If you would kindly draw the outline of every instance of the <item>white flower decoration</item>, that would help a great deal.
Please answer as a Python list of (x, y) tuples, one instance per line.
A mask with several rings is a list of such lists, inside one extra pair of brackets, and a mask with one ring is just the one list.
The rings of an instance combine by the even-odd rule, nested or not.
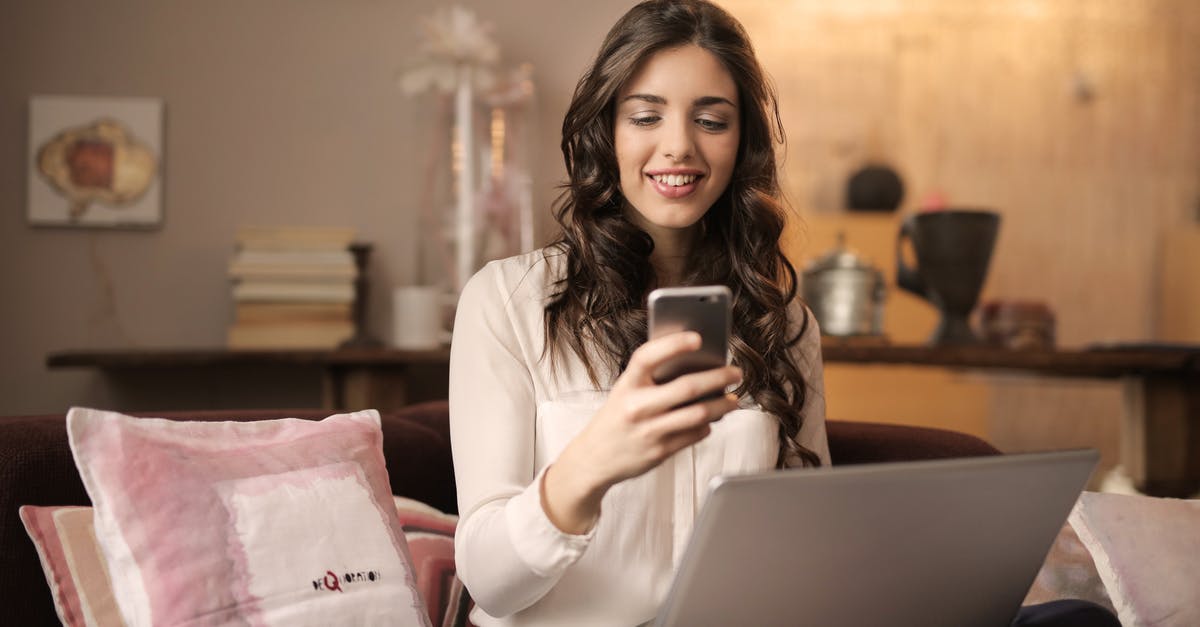
[(452, 6), (438, 11), (432, 16), (422, 20), (423, 40), (420, 47), (421, 62), (403, 74), (400, 80), (402, 89), (406, 94), (415, 95), (432, 89), (443, 92), (453, 91), (457, 82), (459, 69), (469, 68), (475, 84), (482, 89), (488, 89), (494, 81), (492, 69), (499, 59), (499, 47), (491, 37), (492, 25), (479, 21), (473, 12), (460, 6)]

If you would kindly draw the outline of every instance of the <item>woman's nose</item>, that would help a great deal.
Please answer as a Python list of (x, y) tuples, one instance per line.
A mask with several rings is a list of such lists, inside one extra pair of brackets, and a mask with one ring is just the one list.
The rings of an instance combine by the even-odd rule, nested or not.
[(660, 148), (664, 156), (676, 161), (683, 161), (692, 157), (694, 150), (694, 140), (692, 134), (692, 129), (685, 119), (678, 119), (663, 126), (663, 133), (660, 143)]

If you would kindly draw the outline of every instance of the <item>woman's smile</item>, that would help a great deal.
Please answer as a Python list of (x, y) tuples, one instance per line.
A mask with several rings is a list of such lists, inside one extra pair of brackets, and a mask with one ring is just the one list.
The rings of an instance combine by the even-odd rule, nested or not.
[(672, 199), (682, 198), (694, 193), (704, 176), (700, 171), (689, 169), (675, 169), (671, 170), (660, 170), (653, 172), (649, 172), (645, 175), (651, 182), (654, 189), (665, 198)]

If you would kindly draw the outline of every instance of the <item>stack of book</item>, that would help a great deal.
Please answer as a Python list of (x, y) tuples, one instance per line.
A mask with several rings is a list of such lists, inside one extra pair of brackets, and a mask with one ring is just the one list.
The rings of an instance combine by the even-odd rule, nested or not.
[(353, 309), (355, 294), (356, 265), (349, 247), (355, 236), (354, 229), (331, 227), (243, 227), (237, 231), (235, 250), (229, 266), (235, 308), (234, 319), (228, 330), (227, 344), (231, 348), (278, 349), (333, 348), (354, 335)]

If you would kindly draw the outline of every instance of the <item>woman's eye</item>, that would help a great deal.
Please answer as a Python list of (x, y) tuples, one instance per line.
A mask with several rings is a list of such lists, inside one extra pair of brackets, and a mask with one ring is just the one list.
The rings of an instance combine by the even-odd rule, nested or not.
[(700, 118), (696, 120), (697, 124), (706, 130), (713, 131), (719, 131), (724, 130), (728, 127), (728, 123), (704, 118)]
[(649, 126), (661, 120), (661, 116), (642, 116), (638, 117), (629, 118), (631, 123), (636, 126)]

